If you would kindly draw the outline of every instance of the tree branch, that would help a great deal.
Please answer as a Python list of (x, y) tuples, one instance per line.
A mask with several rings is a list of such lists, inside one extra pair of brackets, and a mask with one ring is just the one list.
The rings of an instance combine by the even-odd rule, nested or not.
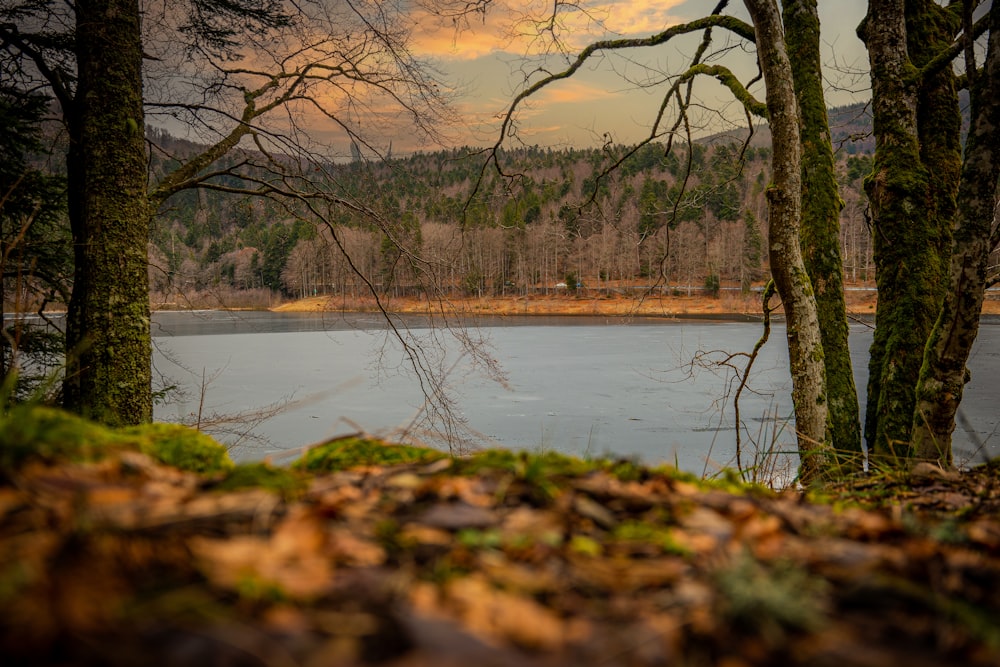
[[(967, 43), (973, 42), (987, 32), (989, 28), (988, 15), (983, 17), (973, 25), (973, 34), (970, 40), (967, 33), (963, 32), (955, 42), (949, 47), (936, 56), (914, 74), (911, 83), (917, 83), (930, 78), (947, 67), (966, 51)], [(968, 84), (968, 73), (962, 76), (964, 81)]]

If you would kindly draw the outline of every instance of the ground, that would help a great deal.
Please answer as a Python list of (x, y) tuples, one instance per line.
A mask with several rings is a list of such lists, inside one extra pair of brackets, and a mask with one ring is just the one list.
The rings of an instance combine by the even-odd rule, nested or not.
[(1000, 465), (953, 473), (924, 464), (907, 473), (874, 473), (807, 490), (776, 491), (741, 484), (735, 475), (702, 481), (669, 468), (648, 469), (627, 461), (571, 459), (560, 455), (485, 451), (464, 458), (356, 437), (335, 440), (309, 452), (289, 469), (260, 464), (234, 467), (201, 440), (195, 457), (184, 456), (175, 432), (105, 432), (47, 413), (23, 414), (0, 431), (0, 644), (5, 664), (63, 665), (386, 665), (393, 667), (608, 665), (1000, 665)]
[[(444, 309), (455, 312), (477, 315), (582, 315), (671, 317), (692, 316), (740, 316), (759, 317), (762, 312), (760, 293), (746, 295), (733, 291), (723, 292), (718, 298), (703, 294), (662, 296), (645, 295), (639, 290), (632, 296), (610, 296), (585, 290), (574, 293), (553, 290), (551, 294), (526, 297), (464, 297), (437, 301), (420, 298), (385, 297), (382, 305), (389, 312), (422, 313)], [(347, 299), (336, 297), (316, 296), (289, 302), (271, 309), (284, 312), (349, 311), (374, 311), (379, 308), (373, 299)], [(870, 319), (875, 314), (876, 298), (874, 291), (851, 290), (846, 293), (849, 313), (852, 317)], [(1000, 298), (985, 300), (983, 311), (985, 315), (1000, 315)], [(771, 307), (780, 313), (780, 301), (774, 297)]]

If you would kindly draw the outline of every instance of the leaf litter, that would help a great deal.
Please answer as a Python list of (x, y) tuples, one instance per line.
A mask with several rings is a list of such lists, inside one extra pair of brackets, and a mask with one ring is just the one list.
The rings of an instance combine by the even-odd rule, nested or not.
[[(986, 465), (958, 474), (916, 468), (911, 475), (867, 475), (807, 492), (703, 482), (668, 468), (649, 469), (626, 462), (574, 460), (559, 455), (485, 452), (461, 460), (414, 453), (360, 465), (338, 460), (332, 471), (232, 470), (208, 474), (179, 471), (135, 450), (112, 451), (101, 460), (34, 459), (5, 469), (0, 476), (0, 648), (5, 664), (90, 665), (471, 665), (885, 665), (1000, 664), (1000, 466)], [(251, 474), (278, 484), (253, 486)]]

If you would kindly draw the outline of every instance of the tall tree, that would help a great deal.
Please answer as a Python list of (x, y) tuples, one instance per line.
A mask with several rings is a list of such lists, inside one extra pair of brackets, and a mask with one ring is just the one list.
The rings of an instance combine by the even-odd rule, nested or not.
[[(945, 21), (948, 10), (929, 0), (872, 0), (859, 34), (867, 45), (871, 67), (873, 117), (876, 148), (873, 169), (865, 184), (871, 209), (878, 300), (875, 332), (870, 354), (865, 438), (875, 458), (888, 465), (907, 459), (915, 404), (915, 390), (927, 338), (940, 309), (957, 180), (957, 97), (947, 74), (934, 81), (920, 75), (916, 53), (923, 62), (930, 60), (928, 49), (936, 53), (950, 45), (955, 22)], [(920, 25), (922, 39), (913, 34)]]
[(69, 191), (69, 211), (75, 254), (73, 289), (67, 320), (67, 351), (64, 402), (67, 408), (110, 424), (134, 424), (151, 420), (152, 414), (147, 250), (150, 221), (146, 195), (146, 185), (140, 17), (139, 0), (81, 0), (75, 4), (75, 48), (78, 81), (67, 118), (70, 142), (67, 164)]
[(800, 478), (804, 483), (813, 481), (831, 471), (831, 442), (827, 432), (826, 370), (824, 366), (824, 349), (816, 301), (800, 248), (799, 235), (802, 211), (802, 148), (799, 127), (799, 110), (779, 11), (775, 0), (745, 0), (755, 27), (758, 57), (766, 84), (768, 117), (772, 135), (772, 182), (767, 191), (769, 207), (769, 252), (772, 275), (785, 312), (787, 338), (793, 387), (793, 397), (800, 462)]
[(823, 345), (832, 442), (841, 468), (859, 470), (863, 462), (858, 399), (849, 347), (839, 220), (842, 205), (835, 173), (835, 163), (823, 86), (823, 76), (820, 57), (820, 25), (816, 0), (784, 0), (783, 5), (783, 33), (788, 49), (801, 122), (802, 164), (802, 205), (801, 244), (805, 264), (816, 299)]
[(964, 153), (953, 246), (942, 307), (926, 347), (916, 392), (916, 407), (913, 419), (912, 454), (915, 458), (950, 464), (953, 458), (952, 441), (956, 415), (969, 374), (966, 364), (978, 331), (981, 310), (988, 280), (988, 262), (990, 254), (1000, 243), (997, 221), (998, 183), (1000, 179), (1000, 4), (994, 3), (989, 12), (989, 38), (984, 67), (977, 68), (972, 40), (971, 8), (965, 10), (965, 71), (970, 83), (971, 123)]
[[(747, 0), (746, 4), (753, 18), (753, 26), (722, 13), (729, 2), (722, 0), (708, 17), (671, 27), (646, 39), (611, 39), (594, 42), (574, 56), (565, 70), (543, 76), (516, 96), (505, 115), (498, 142), (490, 157), (500, 171), (497, 155), (514, 122), (513, 117), (520, 102), (547, 86), (573, 75), (590, 58), (604, 52), (660, 45), (686, 34), (701, 33), (703, 38), (689, 65), (668, 88), (644, 145), (664, 132), (660, 125), (666, 108), (673, 101), (678, 114), (670, 133), (684, 126), (690, 134), (688, 115), (694, 78), (706, 75), (719, 80), (744, 106), (748, 113), (770, 116), (775, 147), (772, 163), (773, 181), (768, 189), (771, 272), (785, 308), (801, 479), (812, 480), (832, 470), (823, 346), (816, 302), (802, 256), (799, 239), (802, 199), (800, 123), (791, 69), (777, 5), (773, 0)], [(705, 63), (713, 28), (723, 28), (750, 42), (757, 42), (758, 56), (766, 84), (767, 104), (759, 102), (727, 67)], [(620, 159), (608, 168), (619, 168)]]

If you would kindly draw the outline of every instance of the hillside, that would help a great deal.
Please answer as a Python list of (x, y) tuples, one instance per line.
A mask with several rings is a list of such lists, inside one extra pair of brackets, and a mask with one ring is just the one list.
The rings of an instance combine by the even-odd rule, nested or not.
[[(828, 109), (828, 118), (834, 150), (847, 155), (872, 155), (875, 148), (871, 114), (868, 102), (863, 102)], [(732, 131), (709, 136), (701, 141), (706, 144), (745, 142), (749, 132), (745, 131)], [(755, 126), (751, 144), (756, 147), (769, 147), (771, 140), (770, 129), (764, 121)], [(962, 113), (967, 117), (967, 108)]]
[[(751, 285), (767, 275), (764, 189), (769, 177), (769, 149), (718, 139), (666, 152), (663, 144), (651, 144), (636, 150), (622, 146), (588, 150), (526, 148), (497, 155), (504, 174), (483, 167), (484, 156), (471, 148), (418, 154), (384, 163), (331, 165), (310, 187), (328, 190), (346, 204), (324, 212), (266, 199), (243, 198), (212, 192), (184, 192), (172, 198), (155, 222), (151, 252), (154, 307), (266, 306), (280, 297), (333, 296), (358, 299), (373, 288), (389, 296), (525, 296), (547, 293), (561, 283), (610, 292), (638, 284), (699, 286)], [(863, 283), (872, 279), (871, 243), (864, 222), (861, 180), (871, 166), (868, 155), (841, 151), (839, 168), (845, 205), (842, 218), (844, 258), (849, 281)], [(168, 162), (154, 160), (154, 170), (169, 168)], [(860, 126), (845, 126), (845, 132), (861, 133)]]

